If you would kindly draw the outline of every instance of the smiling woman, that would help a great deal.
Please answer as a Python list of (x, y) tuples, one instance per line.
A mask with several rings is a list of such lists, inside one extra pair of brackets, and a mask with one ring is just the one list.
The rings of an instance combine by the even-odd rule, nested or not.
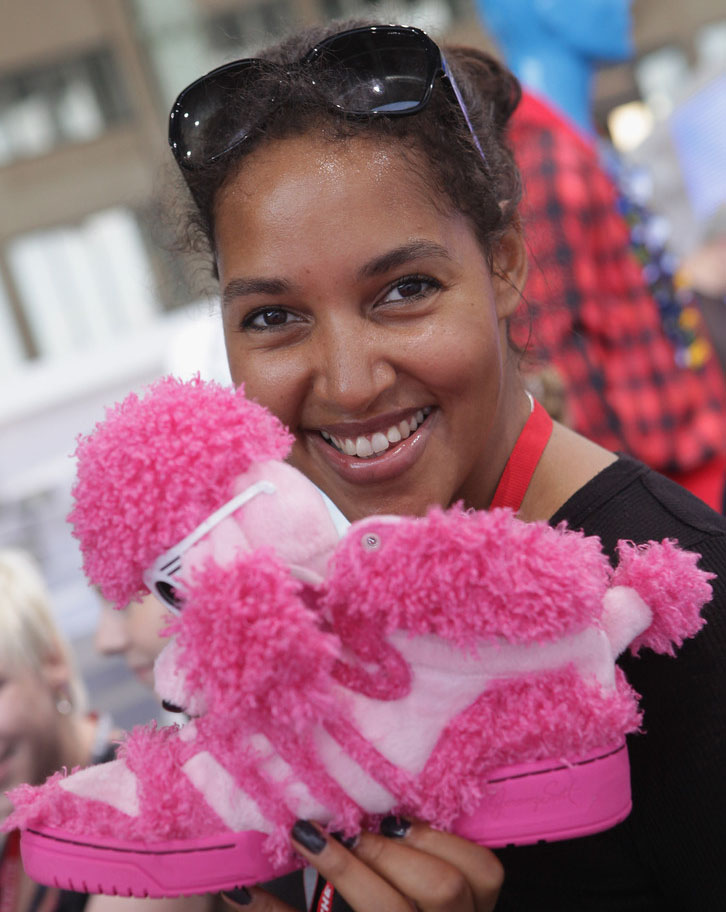
[[(382, 828), (387, 840), (367, 833), (351, 852), (305, 821), (293, 829), (294, 846), (361, 912), (378, 908), (472, 910), (662, 909), (664, 893), (680, 908), (718, 908), (726, 891), (722, 861), (726, 784), (722, 774), (725, 695), (720, 646), (724, 641), (726, 521), (679, 488), (628, 457), (612, 454), (546, 417), (525, 391), (519, 372), (520, 354), (508, 342), (508, 324), (525, 284), (527, 264), (518, 210), (521, 184), (507, 142), (507, 125), (521, 95), (516, 80), (493, 58), (473, 48), (439, 47), (416, 29), (356, 23), (308, 30), (250, 60), (237, 61), (196, 81), (179, 96), (171, 115), (170, 144), (193, 201), (192, 220), (210, 250), (221, 291), (226, 346), (233, 380), (283, 421), (295, 438), (289, 460), (331, 498), (351, 521), (373, 514), (425, 514), (431, 506), (512, 507), (524, 521), (545, 520), (599, 536), (614, 563), (618, 538), (640, 543), (669, 537), (702, 554), (701, 567), (718, 574), (706, 628), (673, 660), (653, 655), (619, 660), (643, 698), (645, 734), (630, 746), (634, 808), (627, 822), (587, 838), (497, 851), (506, 876), (491, 851), (405, 820)], [(243, 901), (263, 902), (255, 889)], [(266, 908), (288, 908), (268, 898)]]
[[(503, 379), (513, 368), (506, 355), (506, 318), (518, 300), (515, 284), (496, 289), (484, 254), (466, 216), (431, 206), (417, 173), (379, 138), (358, 137), (342, 145), (307, 137), (290, 138), (250, 155), (242, 168), (220, 192), (216, 207), (215, 240), (225, 303), (225, 333), (232, 376), (252, 396), (272, 408), (296, 436), (290, 461), (321, 487), (351, 520), (373, 512), (424, 513), (429, 505), (461, 499), (481, 508), (489, 503), (503, 464), (520, 428), (505, 420), (513, 415), (522, 424), (530, 407), (523, 392)], [(509, 273), (524, 266), (517, 237), (501, 240), (498, 263), (508, 258)]]

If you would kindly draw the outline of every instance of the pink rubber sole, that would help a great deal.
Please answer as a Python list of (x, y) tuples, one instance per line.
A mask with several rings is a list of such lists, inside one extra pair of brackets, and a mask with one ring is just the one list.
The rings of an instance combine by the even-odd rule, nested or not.
[(493, 772), (488, 782), (485, 798), (474, 813), (459, 818), (452, 829), (456, 833), (480, 844), (495, 848), (510, 845), (524, 845), (544, 841), (555, 841), (589, 835), (609, 828), (625, 819), (631, 811), (630, 767), (626, 746), (624, 742), (562, 764), (549, 761), (511, 766)]
[(225, 834), (219, 837), (188, 841), (169, 842), (149, 848), (110, 839), (94, 838), (92, 843), (51, 828), (24, 830), (21, 837), (21, 851), (23, 866), (30, 877), (40, 883), (80, 892), (155, 898), (202, 894), (270, 880), (296, 869), (299, 863), (285, 868), (273, 868), (262, 849), (266, 834), (254, 831)]
[[(90, 842), (51, 827), (24, 830), (21, 839), (22, 862), (29, 876), (38, 882), (81, 892), (144, 897), (165, 897), (213, 892), (266, 881), (295, 869), (294, 863), (285, 869), (273, 868), (261, 847), (266, 835), (253, 831), (224, 834), (218, 838), (172, 842), (145, 848), (136, 843), (97, 838)], [(591, 834), (609, 828), (624, 819), (631, 810), (629, 763), (625, 742), (566, 763), (547, 761), (503, 768), (489, 776), (484, 800), (473, 814), (460, 817), (452, 831), (480, 844), (495, 847), (558, 840)]]

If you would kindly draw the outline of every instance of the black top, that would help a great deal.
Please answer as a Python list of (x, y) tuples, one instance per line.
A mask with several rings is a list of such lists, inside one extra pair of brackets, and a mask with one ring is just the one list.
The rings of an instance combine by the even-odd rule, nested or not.
[(618, 660), (632, 686), (642, 695), (644, 733), (628, 737), (634, 809), (625, 821), (609, 831), (579, 839), (525, 847), (510, 847), (497, 852), (505, 867), (505, 884), (495, 912), (567, 912), (691, 910), (721, 912), (726, 908), (726, 618), (726, 520), (684, 489), (628, 456), (622, 456), (576, 493), (550, 520), (553, 526), (565, 520), (570, 527), (601, 538), (605, 550), (613, 559), (619, 538), (639, 543), (673, 537), (683, 548), (701, 553), (700, 566), (722, 577), (713, 581), (713, 599), (703, 612), (708, 624), (679, 650), (676, 659), (643, 650), (637, 659), (627, 653)]

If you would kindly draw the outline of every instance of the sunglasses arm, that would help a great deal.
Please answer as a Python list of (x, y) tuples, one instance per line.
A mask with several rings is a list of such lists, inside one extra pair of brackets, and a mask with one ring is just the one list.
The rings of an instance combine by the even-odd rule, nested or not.
[(204, 537), (213, 528), (259, 494), (274, 494), (277, 489), (270, 481), (260, 481), (241, 492), (209, 516), (188, 535), (178, 543), (158, 557), (153, 564), (143, 575), (144, 582), (150, 592), (162, 598), (169, 607), (174, 607), (163, 595), (158, 586), (159, 581), (165, 583), (173, 588), (182, 589), (184, 585), (173, 577), (181, 568), (183, 554)]
[(488, 165), (486, 157), (478, 137), (471, 122), (465, 102), (459, 88), (442, 52), (441, 57), (441, 63), (444, 75), (452, 90), (465, 121), (474, 143), (485, 165)]

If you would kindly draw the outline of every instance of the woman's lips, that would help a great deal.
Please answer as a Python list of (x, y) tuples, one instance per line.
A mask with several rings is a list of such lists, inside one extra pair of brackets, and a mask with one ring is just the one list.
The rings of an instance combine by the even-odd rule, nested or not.
[(309, 433), (307, 437), (315, 452), (343, 478), (356, 484), (369, 484), (389, 480), (404, 472), (414, 464), (422, 454), (436, 421), (437, 413), (433, 410), (418, 427), (405, 439), (389, 445), (386, 449), (376, 455), (361, 457), (343, 452), (324, 440), (319, 433)]
[(320, 435), (337, 450), (347, 455), (362, 458), (370, 458), (379, 455), (413, 434), (433, 410), (428, 405), (402, 417), (379, 421), (373, 431), (361, 425), (350, 425), (341, 427), (321, 428)]

